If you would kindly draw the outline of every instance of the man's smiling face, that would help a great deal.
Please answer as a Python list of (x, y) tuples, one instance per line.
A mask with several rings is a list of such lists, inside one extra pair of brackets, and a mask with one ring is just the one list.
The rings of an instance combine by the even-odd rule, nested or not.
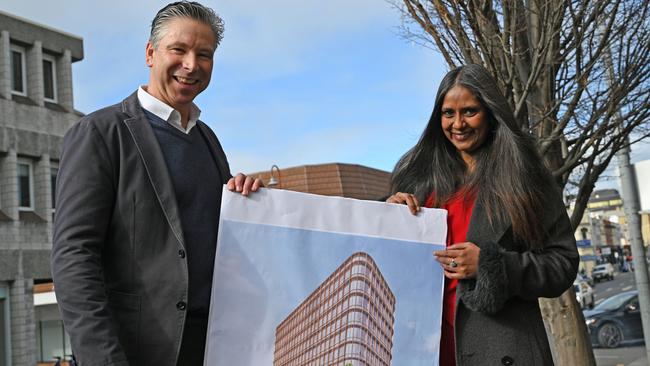
[(215, 49), (215, 36), (209, 25), (189, 18), (180, 17), (169, 20), (164, 27), (164, 35), (156, 46), (148, 42), (146, 49), (146, 62), (150, 69), (150, 76), (147, 88), (148, 93), (179, 111), (183, 115), (187, 115), (191, 104), (195, 97), (207, 87), (210, 81), (213, 65), (213, 57)]

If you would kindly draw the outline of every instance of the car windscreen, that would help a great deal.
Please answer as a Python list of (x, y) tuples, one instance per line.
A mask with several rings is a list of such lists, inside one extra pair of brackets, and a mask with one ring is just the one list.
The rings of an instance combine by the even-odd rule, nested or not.
[(595, 307), (595, 310), (609, 311), (618, 309), (622, 305), (635, 295), (634, 293), (622, 293), (611, 297), (605, 300), (601, 303)]

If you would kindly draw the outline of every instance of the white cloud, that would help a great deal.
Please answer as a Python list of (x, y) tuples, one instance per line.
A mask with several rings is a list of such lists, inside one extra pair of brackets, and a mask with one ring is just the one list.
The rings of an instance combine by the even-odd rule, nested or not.
[(425, 339), (425, 351), (429, 353), (433, 353), (434, 354), (438, 352), (440, 347), (440, 333), (435, 333), (428, 335)]

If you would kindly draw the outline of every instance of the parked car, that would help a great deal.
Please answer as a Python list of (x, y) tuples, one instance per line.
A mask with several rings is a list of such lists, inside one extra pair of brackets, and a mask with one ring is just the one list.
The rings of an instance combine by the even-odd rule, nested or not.
[(625, 343), (643, 340), (643, 331), (641, 322), (638, 295), (638, 291), (634, 290), (617, 294), (603, 301), (592, 310), (585, 310), (583, 313), (590, 336), (592, 344), (607, 348), (613, 348)]
[(594, 267), (591, 274), (593, 278), (594, 282), (598, 282), (604, 279), (610, 280), (614, 280), (614, 267), (609, 263), (603, 263), (605, 264), (600, 264)]
[(594, 281), (592, 277), (587, 275), (584, 273), (578, 273), (577, 277), (577, 281), (586, 281), (592, 288), (594, 285)]
[(592, 287), (585, 281), (579, 280), (578, 279), (573, 283), (577, 302), (579, 303), (582, 309), (593, 309), (595, 304), (594, 295)]

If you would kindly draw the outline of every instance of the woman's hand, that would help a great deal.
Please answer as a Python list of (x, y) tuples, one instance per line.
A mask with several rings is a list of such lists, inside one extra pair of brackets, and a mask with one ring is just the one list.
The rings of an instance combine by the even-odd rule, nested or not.
[(387, 203), (391, 203), (406, 204), (413, 215), (417, 214), (420, 210), (420, 206), (418, 201), (415, 195), (409, 193), (397, 192), (389, 197), (386, 201)]
[(446, 250), (436, 251), (434, 253), (436, 259), (442, 266), (446, 277), (452, 279), (464, 279), (475, 278), (477, 273), (480, 253), (480, 248), (472, 242), (464, 242), (462, 243), (457, 243), (450, 246)]

